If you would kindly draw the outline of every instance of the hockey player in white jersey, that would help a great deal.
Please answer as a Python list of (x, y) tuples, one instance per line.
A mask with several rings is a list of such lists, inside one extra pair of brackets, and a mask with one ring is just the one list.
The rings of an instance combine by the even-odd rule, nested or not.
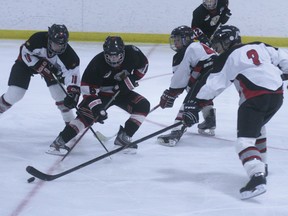
[[(57, 107), (61, 112), (63, 120), (67, 123), (74, 119), (74, 113), (72, 109), (77, 105), (80, 94), (80, 72), (79, 68), (80, 60), (73, 48), (68, 44), (69, 36), (69, 32), (65, 25), (54, 24), (46, 31), (34, 33), (20, 48), (20, 52), (13, 66), (12, 67), (8, 82), (8, 89), (0, 98), (0, 116), (23, 98), (27, 91), (32, 77), (37, 74), (41, 74), (50, 92), (51, 96), (54, 100)], [(66, 95), (54, 78), (52, 74), (56, 76), (62, 84), (66, 86), (68, 95)]]
[(184, 106), (183, 121), (186, 126), (191, 126), (198, 122), (199, 103), (213, 99), (220, 94), (229, 86), (233, 83), (239, 93), (240, 98), (238, 111), (237, 128), (237, 141), (235, 147), (237, 153), (250, 180), (240, 191), (241, 199), (247, 199), (259, 195), (266, 192), (266, 177), (269, 171), (264, 169), (267, 163), (266, 154), (266, 134), (265, 125), (274, 115), (279, 109), (283, 102), (283, 82), (281, 78), (282, 74), (288, 74), (288, 53), (281, 49), (259, 42), (255, 42), (247, 44), (242, 44), (239, 29), (234, 26), (221, 26), (215, 33), (212, 44), (216, 51), (223, 54), (218, 56), (214, 62), (213, 70), (208, 77), (206, 83), (200, 90), (194, 99), (187, 102)]
[[(213, 57), (217, 53), (205, 44), (198, 41), (194, 40), (194, 33), (190, 27), (182, 25), (176, 28), (171, 32), (170, 39), (170, 46), (176, 53), (173, 57), (173, 61), (172, 65), (173, 69), (173, 76), (171, 80), (170, 87), (163, 92), (159, 103), (161, 108), (171, 108), (173, 105), (176, 98), (185, 90), (193, 89), (198, 80), (201, 79), (211, 66), (213, 62), (212, 63)], [(199, 133), (207, 135), (215, 135), (214, 131), (216, 127), (215, 109), (213, 107), (213, 101), (211, 100), (203, 106), (202, 112), (205, 121), (198, 125)], [(158, 142), (163, 145), (172, 147), (176, 145), (186, 130), (186, 126), (180, 126), (173, 129), (170, 134), (162, 135), (157, 138)], [(179, 111), (174, 123), (182, 121), (183, 105)]]

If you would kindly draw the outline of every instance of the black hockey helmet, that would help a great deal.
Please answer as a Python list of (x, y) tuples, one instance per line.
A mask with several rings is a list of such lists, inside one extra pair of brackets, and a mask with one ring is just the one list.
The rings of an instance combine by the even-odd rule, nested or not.
[(62, 25), (54, 24), (50, 27), (48, 27), (48, 50), (50, 53), (58, 55), (63, 53), (66, 49), (68, 42), (69, 37), (69, 33), (65, 25)]
[(109, 65), (113, 67), (117, 67), (121, 65), (124, 60), (125, 56), (125, 46), (123, 41), (121, 37), (119, 36), (108, 36), (105, 41), (103, 45), (104, 54), (105, 60)]
[(236, 44), (240, 44), (241, 42), (240, 30), (236, 27), (231, 25), (223, 25), (215, 32), (211, 41), (212, 43), (212, 47), (219, 53), (221, 53), (229, 49)]
[(183, 25), (172, 30), (169, 40), (171, 49), (177, 52), (183, 48), (189, 46), (194, 40), (194, 34), (191, 28), (187, 26)]
[(219, 0), (203, 0), (203, 3), (202, 3), (204, 7), (208, 10), (212, 10), (216, 9), (218, 1)]

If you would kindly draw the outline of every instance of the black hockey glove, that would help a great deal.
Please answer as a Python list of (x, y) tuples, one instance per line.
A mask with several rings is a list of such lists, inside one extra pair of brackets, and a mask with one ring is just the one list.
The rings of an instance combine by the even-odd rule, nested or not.
[(226, 8), (223, 12), (221, 16), (220, 21), (221, 24), (225, 24), (230, 18), (232, 14), (230, 10), (231, 9)]
[(183, 120), (183, 124), (188, 127), (190, 127), (195, 124), (199, 122), (199, 114), (198, 114), (200, 110), (199, 106), (198, 106), (197, 102), (193, 101), (188, 101), (188, 102), (184, 104)]
[(108, 118), (107, 113), (104, 108), (104, 107), (100, 98), (98, 98), (94, 100), (89, 103), (88, 105), (93, 114), (94, 117), (96, 121), (102, 124), (104, 123), (104, 119), (105, 120)]
[[(283, 81), (287, 81), (288, 79), (288, 74), (283, 74), (285, 73), (281, 74), (281, 77)], [(288, 89), (288, 86), (287, 87)]]
[(50, 62), (46, 59), (45, 58), (41, 58), (33, 67), (32, 65), (32, 69), (36, 71), (36, 72), (40, 74), (44, 77), (51, 80), (54, 80), (52, 73), (57, 76), (59, 76), (59, 72), (57, 68)]
[(68, 94), (64, 99), (64, 106), (65, 106), (70, 109), (72, 109), (76, 107), (78, 103), (80, 95), (80, 87), (76, 86), (73, 86), (71, 85), (67, 87), (67, 94)]
[(175, 99), (184, 91), (182, 90), (183, 91), (176, 89), (178, 90), (170, 89), (166, 89), (163, 93), (160, 99), (160, 103), (159, 101), (160, 106), (163, 110), (165, 108), (169, 108), (173, 107)]

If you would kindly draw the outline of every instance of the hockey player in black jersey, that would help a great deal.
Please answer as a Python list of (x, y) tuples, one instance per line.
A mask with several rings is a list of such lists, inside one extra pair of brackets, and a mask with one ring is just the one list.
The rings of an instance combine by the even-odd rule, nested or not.
[[(121, 37), (117, 36), (108, 36), (103, 45), (103, 51), (95, 56), (90, 62), (82, 75), (81, 86), (81, 92), (83, 95), (83, 99), (79, 106), (79, 113), (77, 117), (67, 125), (64, 129), (50, 146), (48, 153), (61, 155), (66, 153), (68, 149), (66, 144), (81, 131), (95, 122), (102, 122), (109, 116), (104, 108), (118, 90), (120, 92), (115, 99), (109, 106), (115, 105), (131, 114), (123, 128), (121, 125), (118, 134), (113, 144), (122, 146), (131, 142), (131, 139), (142, 123), (149, 112), (150, 108), (150, 103), (146, 98), (132, 90), (137, 86), (137, 81), (144, 77), (148, 69), (148, 59), (139, 48), (133, 45), (125, 45)], [(137, 144), (123, 151), (127, 153), (136, 153)]]
[(221, 54), (215, 59), (212, 71), (208, 77), (206, 83), (202, 87), (194, 99), (188, 100), (184, 107), (183, 119), (186, 126), (191, 126), (198, 122), (199, 104), (205, 101), (213, 99), (220, 94), (233, 83), (234, 83), (240, 98), (238, 111), (237, 126), (237, 141), (235, 147), (237, 153), (250, 180), (240, 191), (241, 199), (247, 199), (259, 195), (266, 192), (266, 177), (268, 173), (266, 167), (267, 161), (266, 157), (267, 155), (266, 132), (265, 126), (280, 108), (283, 102), (283, 82), (281, 78), (281, 74), (288, 74), (288, 53), (281, 49), (259, 42), (255, 42), (246, 44), (242, 44), (239, 29), (234, 26), (221, 26), (215, 33), (212, 42), (214, 48)]
[[(191, 88), (191, 94), (195, 95), (199, 88), (195, 88), (197, 83), (212, 66), (213, 56), (216, 55), (216, 52), (201, 42), (194, 40), (194, 34), (191, 28), (183, 25), (172, 30), (170, 37), (170, 46), (176, 53), (173, 57), (172, 67), (173, 69), (173, 76), (171, 80), (170, 87), (163, 92), (160, 101), (161, 108), (169, 108), (173, 106), (175, 100), (185, 89), (189, 92)], [(203, 105), (202, 113), (205, 121), (198, 125), (198, 130), (200, 134), (208, 135), (212, 136), (215, 135), (216, 121), (215, 110), (213, 107), (213, 102), (212, 100)], [(162, 135), (157, 138), (158, 142), (163, 145), (171, 147), (176, 145), (186, 130), (186, 127), (179, 126), (173, 129), (170, 134)], [(176, 117), (175, 122), (182, 121), (183, 107), (182, 105)]]
[[(75, 118), (74, 114), (71, 109), (77, 105), (78, 100), (80, 93), (80, 82), (79, 57), (68, 43), (69, 33), (65, 25), (54, 24), (45, 32), (38, 32), (32, 35), (20, 48), (19, 56), (12, 67), (8, 83), (8, 90), (0, 98), (0, 115), (12, 107), (12, 106), (23, 98), (28, 88), (32, 75), (41, 74), (44, 79), (52, 97), (55, 101), (56, 105), (60, 110), (64, 121), (67, 123)], [(52, 72), (64, 84), (66, 85), (69, 96), (66, 95), (53, 77)]]
[(197, 35), (202, 34), (201, 31), (202, 32), (210, 39), (214, 32), (215, 32), (219, 25), (225, 24), (229, 19), (231, 15), (231, 11), (228, 7), (229, 3), (229, 0), (203, 0), (203, 3), (196, 8), (193, 12), (192, 17), (192, 21), (191, 25), (192, 29), (196, 32)]

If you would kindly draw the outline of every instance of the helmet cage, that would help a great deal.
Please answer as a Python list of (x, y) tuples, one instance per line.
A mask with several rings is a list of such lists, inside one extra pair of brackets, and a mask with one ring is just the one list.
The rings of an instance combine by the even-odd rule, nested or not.
[(125, 52), (117, 54), (106, 54), (104, 53), (105, 60), (109, 65), (113, 67), (117, 67), (121, 65), (124, 60), (125, 56)]
[(188, 46), (191, 42), (191, 37), (187, 36), (175, 35), (171, 35), (169, 39), (171, 49), (175, 51), (178, 51), (184, 47)]
[(65, 25), (61, 25), (53, 24), (52, 26), (48, 28), (48, 51), (54, 54), (58, 55), (64, 53), (67, 47), (69, 37), (69, 33)]
[(179, 26), (172, 31), (170, 36), (169, 41), (171, 49), (177, 52), (183, 48), (189, 46), (194, 40), (194, 34), (191, 28), (187, 26)]
[(113, 67), (117, 67), (121, 65), (124, 60), (125, 56), (125, 46), (123, 41), (121, 37), (115, 36), (108, 36), (105, 41), (103, 45), (104, 55), (106, 63)]
[(240, 32), (238, 28), (233, 26), (221, 26), (215, 33), (212, 39), (212, 47), (219, 53), (226, 51), (236, 44), (241, 43), (241, 41)]
[(203, 0), (203, 3), (202, 3), (204, 7), (208, 10), (212, 10), (216, 9), (218, 1), (219, 0)]

